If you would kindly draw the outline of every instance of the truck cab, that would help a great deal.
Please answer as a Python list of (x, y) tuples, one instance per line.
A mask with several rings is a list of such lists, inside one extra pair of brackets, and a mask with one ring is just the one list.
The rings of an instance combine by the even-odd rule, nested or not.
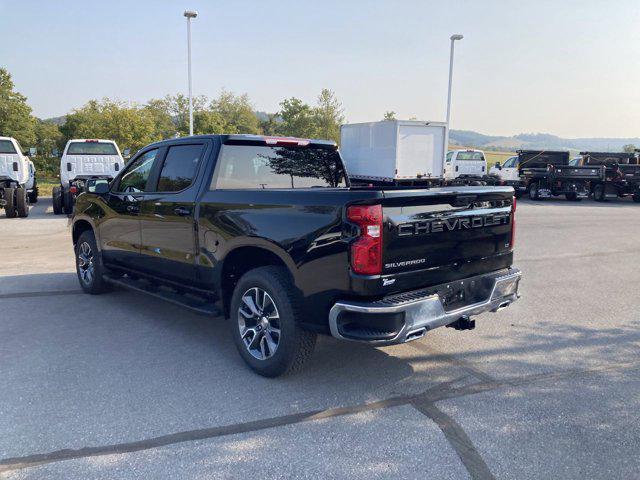
[(487, 163), (483, 151), (471, 149), (460, 149), (447, 152), (444, 169), (444, 178), (447, 183), (471, 184), (482, 181), (487, 174)]
[(91, 179), (104, 179), (110, 182), (124, 166), (124, 161), (116, 143), (112, 140), (94, 139), (73, 139), (68, 141), (63, 151), (60, 164), (60, 176), (61, 186), (53, 188), (53, 206), (55, 214), (68, 214), (72, 212), (76, 197), (86, 189), (86, 182)]
[(33, 164), (23, 152), (17, 140), (11, 137), (0, 137), (0, 207), (4, 208), (6, 216), (10, 218), (19, 217), (27, 217), (29, 213), (29, 200), (33, 197), (29, 193), (29, 189), (36, 192), (34, 200), (37, 199), (37, 188), (35, 184), (35, 170)]
[(520, 176), (519, 165), (519, 157), (516, 155), (508, 158), (502, 163), (496, 162), (489, 171), (489, 176), (491, 180), (488, 184), (497, 185), (505, 185), (512, 186), (514, 189), (517, 197), (519, 197), (526, 189)]

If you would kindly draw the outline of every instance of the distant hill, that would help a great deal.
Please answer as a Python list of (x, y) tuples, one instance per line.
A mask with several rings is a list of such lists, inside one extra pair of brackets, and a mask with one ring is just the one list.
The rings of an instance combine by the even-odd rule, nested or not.
[(63, 116), (47, 118), (48, 119), (42, 119), (43, 122), (47, 123), (51, 123), (60, 126), (64, 124), (66, 120), (66, 116), (63, 115)]
[(450, 140), (452, 144), (495, 150), (540, 149), (572, 150), (579, 151), (621, 151), (625, 145), (632, 144), (640, 148), (640, 138), (586, 138), (568, 139), (549, 134), (539, 133), (524, 133), (513, 136), (489, 136), (472, 131), (458, 130), (450, 130)]

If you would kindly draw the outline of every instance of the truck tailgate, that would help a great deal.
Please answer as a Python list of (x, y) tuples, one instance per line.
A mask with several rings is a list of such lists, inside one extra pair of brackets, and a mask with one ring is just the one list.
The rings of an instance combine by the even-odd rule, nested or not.
[(383, 235), (383, 274), (404, 279), (396, 278), (399, 287), (405, 289), (454, 280), (507, 267), (512, 263), (512, 219), (513, 188), (509, 187), (457, 187), (425, 190), (399, 191), (385, 191), (383, 203), (384, 228)]

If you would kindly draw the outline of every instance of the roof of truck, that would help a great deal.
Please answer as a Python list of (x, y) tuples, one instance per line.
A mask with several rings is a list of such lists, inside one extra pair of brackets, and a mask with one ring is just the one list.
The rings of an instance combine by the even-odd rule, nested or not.
[(331, 140), (313, 139), (293, 137), (273, 136), (246, 134), (208, 134), (204, 135), (197, 135), (168, 139), (153, 143), (152, 145), (159, 145), (172, 142), (196, 139), (220, 139), (223, 144), (229, 141), (236, 142), (263, 142), (268, 145), (296, 144), (300, 146), (311, 145), (319, 145), (333, 147), (337, 147), (336, 142)]
[(8, 137), (0, 136), (0, 140), (14, 140), (14, 138), (12, 137)]
[(517, 152), (515, 153), (522, 154), (556, 154), (569, 155), (569, 151), (564, 151), (544, 150), (517, 150)]
[(113, 140), (103, 139), (71, 139), (66, 143), (77, 142), (89, 142), (106, 143), (110, 143), (115, 144), (117, 143)]

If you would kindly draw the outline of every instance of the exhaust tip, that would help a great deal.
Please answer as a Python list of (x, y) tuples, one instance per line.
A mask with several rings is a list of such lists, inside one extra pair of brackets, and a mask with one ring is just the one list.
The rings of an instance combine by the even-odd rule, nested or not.
[(405, 340), (406, 342), (418, 339), (424, 336), (426, 332), (426, 328), (422, 328), (408, 333)]

